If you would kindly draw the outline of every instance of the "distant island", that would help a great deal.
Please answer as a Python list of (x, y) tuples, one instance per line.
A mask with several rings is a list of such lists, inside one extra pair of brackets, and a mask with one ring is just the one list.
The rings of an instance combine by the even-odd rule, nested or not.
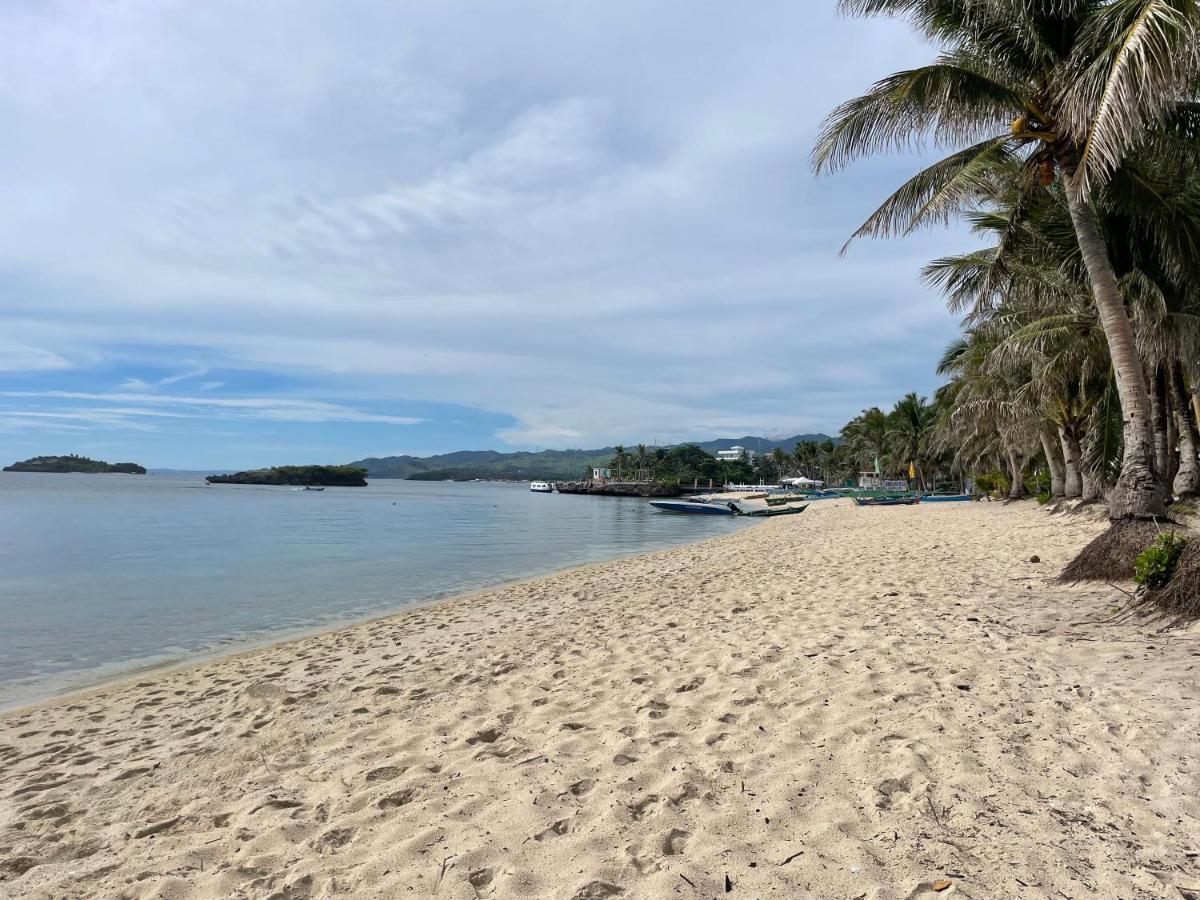
[(147, 471), (143, 466), (133, 463), (109, 463), (71, 454), (63, 456), (38, 456), (4, 467), (2, 471), (9, 472), (66, 473), (103, 473), (144, 475)]
[(211, 484), (287, 485), (300, 486), (341, 486), (354, 487), (367, 486), (367, 470), (359, 466), (349, 465), (339, 465), (333, 466), (314, 465), (310, 466), (283, 466), (247, 471), (226, 475), (208, 475), (206, 481)]

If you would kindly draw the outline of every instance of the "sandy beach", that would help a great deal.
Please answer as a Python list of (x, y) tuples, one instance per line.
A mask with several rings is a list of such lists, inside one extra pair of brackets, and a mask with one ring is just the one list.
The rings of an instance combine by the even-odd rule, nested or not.
[(1059, 587), (1051, 579), (1103, 524), (1087, 516), (1049, 515), (1031, 503), (855, 509), (838, 501), (705, 543), (571, 571), (398, 614), (393, 617), (69, 696), (0, 717), (0, 897), (305, 899), (310, 897), (639, 898), (1200, 897), (1200, 631), (1105, 621), (1120, 593), (1109, 586)]

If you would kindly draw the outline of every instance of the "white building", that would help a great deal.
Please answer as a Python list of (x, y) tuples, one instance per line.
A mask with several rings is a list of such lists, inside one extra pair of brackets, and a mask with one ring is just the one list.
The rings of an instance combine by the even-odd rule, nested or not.
[(748, 460), (754, 460), (754, 453), (741, 446), (735, 446), (725, 450), (718, 450), (716, 454), (717, 459), (724, 462), (736, 462), (740, 460), (744, 453)]

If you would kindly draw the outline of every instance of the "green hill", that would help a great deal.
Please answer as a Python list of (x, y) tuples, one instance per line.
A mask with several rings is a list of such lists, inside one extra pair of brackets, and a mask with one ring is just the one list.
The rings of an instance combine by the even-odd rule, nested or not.
[[(470, 480), (475, 479), (514, 480), (572, 480), (584, 477), (594, 465), (607, 467), (614, 454), (613, 446), (589, 450), (550, 450), (535, 452), (461, 451), (426, 457), (408, 455), (366, 458), (350, 464), (367, 469), (368, 477), (422, 480)], [(695, 444), (701, 449), (710, 453), (740, 445), (759, 454), (768, 453), (775, 447), (781, 447), (790, 452), (798, 441), (826, 441), (829, 436), (822, 434), (806, 434), (780, 439), (753, 437), (719, 439)]]

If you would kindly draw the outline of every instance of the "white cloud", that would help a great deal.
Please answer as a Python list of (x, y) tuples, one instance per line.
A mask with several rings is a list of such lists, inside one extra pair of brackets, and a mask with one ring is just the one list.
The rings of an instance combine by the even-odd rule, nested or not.
[(80, 401), (179, 409), (186, 414), (320, 422), (414, 422), (345, 405), (264, 398), (159, 397), (161, 390), (189, 380), (202, 395), (224, 386), (204, 379), (223, 366), (354, 381), (363, 407), (394, 397), (450, 402), (509, 413), (520, 421), (500, 438), (531, 444), (603, 444), (660, 430), (697, 438), (701, 429), (833, 428), (865, 404), (931, 385), (937, 348), (954, 329), (941, 304), (915, 282), (921, 259), (946, 251), (945, 239), (857, 247), (848, 260), (836, 257), (842, 241), (912, 163), (873, 164), (836, 180), (813, 182), (806, 159), (819, 120), (833, 105), (885, 73), (930, 55), (892, 23), (836, 20), (833, 5), (771, 2), (747, 8), (705, 1), (687, 8), (620, 1), (581, 9), (548, 2), (512, 5), (280, 2), (125, 0), (109, 4), (11, 4), (0, 10), (0, 115), (7, 139), (0, 145), (0, 273), (0, 318), (24, 328), (19, 344), (0, 343), (0, 369), (59, 369), (130, 349), (188, 347), (175, 372), (156, 380), (137, 367), (116, 392), (80, 392)]
[[(70, 400), (109, 403), (133, 404), (122, 409), (94, 408), (69, 414), (20, 412), (13, 415), (41, 415), (52, 417), (102, 419), (106, 417), (124, 418), (131, 416), (217, 417), (252, 418), (286, 422), (357, 422), (399, 425), (414, 425), (424, 421), (420, 418), (372, 413), (327, 402), (278, 398), (224, 398), (179, 396), (126, 392), (101, 393), (53, 390), (49, 391), (0, 391), (0, 397), (30, 400)], [(187, 411), (173, 413), (147, 408), (158, 406), (176, 407)]]
[(0, 371), (31, 371), (61, 369), (69, 368), (70, 364), (67, 360), (58, 354), (42, 348), (25, 345), (0, 339)]

